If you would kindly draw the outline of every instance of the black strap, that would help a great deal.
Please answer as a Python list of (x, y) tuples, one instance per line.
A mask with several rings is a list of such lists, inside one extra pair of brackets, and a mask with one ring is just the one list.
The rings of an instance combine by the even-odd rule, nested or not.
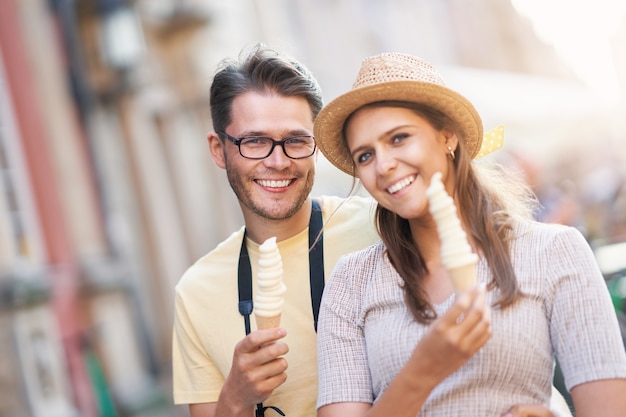
[(255, 417), (264, 417), (265, 410), (269, 409), (268, 408), (272, 409), (282, 416), (285, 416), (284, 412), (278, 408), (274, 406), (265, 406), (264, 407), (262, 403), (259, 403), (255, 412)]
[[(309, 224), (309, 270), (310, 280), (311, 300), (314, 322), (314, 328), (317, 332), (317, 323), (320, 304), (325, 282), (324, 275), (323, 236), (322, 230), (323, 222), (321, 207), (317, 201), (312, 199), (312, 209)], [(250, 315), (253, 311), (252, 282), (252, 276), (250, 260), (246, 245), (246, 231), (244, 230), (238, 265), (238, 295), (239, 299), (238, 308), (240, 313), (244, 318), (245, 333), (249, 334), (251, 330), (250, 321)], [(285, 415), (281, 410), (273, 406), (264, 406), (259, 402), (255, 414), (256, 417), (263, 417), (266, 409), (271, 408), (281, 415)]]
[(311, 299), (314, 322), (314, 328), (317, 333), (317, 324), (322, 295), (325, 283), (324, 268), (323, 241), (323, 233), (320, 233), (322, 229), (323, 223), (321, 207), (317, 201), (313, 199), (312, 209), (309, 227), (309, 267), (310, 283)]
[(239, 299), (238, 308), (240, 313), (244, 318), (244, 322), (246, 335), (250, 333), (250, 315), (253, 311), (252, 290), (252, 276), (250, 260), (246, 245), (246, 231), (244, 230), (243, 240), (240, 252), (238, 267), (238, 293)]

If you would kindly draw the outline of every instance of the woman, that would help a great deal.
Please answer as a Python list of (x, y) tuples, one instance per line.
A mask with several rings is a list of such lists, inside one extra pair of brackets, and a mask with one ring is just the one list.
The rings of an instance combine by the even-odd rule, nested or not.
[[(626, 416), (626, 357), (608, 293), (591, 251), (581, 234), (572, 228), (530, 221), (534, 200), (526, 189), (497, 170), (489, 170), (471, 161), (481, 151), (482, 119), (468, 100), (446, 86), (436, 70), (425, 61), (409, 55), (391, 53), (365, 59), (352, 90), (327, 105), (314, 122), (316, 142), (331, 164), (360, 179), (367, 191), (378, 201), (377, 226), (383, 242), (339, 260), (325, 291), (318, 328), (319, 384), (318, 417), (378, 415), (435, 416), (504, 416), (513, 404), (549, 404), (554, 356), (558, 358), (578, 417)], [(459, 314), (458, 302), (468, 295), (457, 296), (441, 260), (436, 224), (429, 212), (426, 190), (434, 173), (442, 172), (444, 186), (457, 205), (459, 216), (474, 252), (479, 256), (478, 283), (487, 287), (486, 300), (490, 307), (470, 314)], [(491, 338), (476, 338), (490, 329), (482, 324), (467, 334), (469, 328), (488, 320), (475, 317), (491, 314)], [(433, 356), (427, 371), (418, 359), (424, 352)], [(523, 415), (546, 415), (544, 406)], [(462, 326), (470, 319), (473, 326)]]

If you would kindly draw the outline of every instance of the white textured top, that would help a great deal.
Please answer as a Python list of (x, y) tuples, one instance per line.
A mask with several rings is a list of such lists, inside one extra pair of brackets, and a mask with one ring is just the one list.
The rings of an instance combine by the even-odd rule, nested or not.
[(255, 315), (263, 317), (273, 317), (281, 315), (284, 303), (284, 295), (286, 291), (286, 287), (283, 281), (283, 268), (281, 256), (276, 243), (276, 237), (269, 238), (259, 246), (259, 254), (257, 280), (258, 290), (254, 295), (253, 307)]
[(471, 247), (468, 242), (466, 233), (462, 228), (453, 199), (448, 195), (441, 180), (442, 174), (439, 171), (432, 176), (430, 185), (427, 190), (426, 194), (429, 200), (429, 210), (433, 217), (437, 225), (438, 232), (441, 243), (441, 259), (444, 266), (447, 270), (470, 264), (475, 264), (478, 260), (477, 255), (473, 253)]
[[(606, 285), (587, 242), (577, 230), (569, 227), (524, 221), (515, 226), (515, 238), (511, 243), (511, 254), (514, 270), (524, 297), (508, 308), (492, 310), (492, 339), (462, 367), (443, 381), (430, 395), (419, 417), (481, 416), (499, 416), (516, 403), (541, 403), (549, 405), (555, 355), (558, 359), (568, 388), (586, 382), (608, 378), (626, 378), (626, 356), (620, 335), (616, 316)], [(405, 303), (400, 277), (384, 255), (384, 244), (378, 243), (367, 249), (341, 258), (327, 283), (322, 302), (318, 326), (319, 407), (336, 402), (374, 402), (381, 396), (407, 361), (428, 327), (415, 321)], [(477, 268), (479, 282), (489, 282), (493, 275), (482, 257)], [(444, 313), (453, 304), (454, 294), (448, 300), (434, 306), (438, 314)], [(492, 304), (498, 294), (490, 291), (487, 298)]]

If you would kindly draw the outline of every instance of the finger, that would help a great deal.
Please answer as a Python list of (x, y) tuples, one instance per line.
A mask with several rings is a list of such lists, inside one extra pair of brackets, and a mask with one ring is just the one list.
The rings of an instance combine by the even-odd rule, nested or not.
[(512, 407), (502, 417), (555, 417), (551, 410), (545, 406), (541, 405), (518, 404)]
[(476, 285), (465, 291), (460, 293), (451, 307), (442, 317), (442, 322), (443, 322), (449, 325), (455, 325), (462, 316), (474, 303), (477, 297), (479, 297), (481, 293), (484, 293), (484, 289), (481, 285)]
[(272, 366), (266, 366), (254, 369), (246, 374), (242, 374), (236, 383), (238, 388), (242, 389), (241, 398), (245, 398), (246, 402), (252, 401), (255, 403), (261, 402), (266, 400), (278, 386), (282, 385), (287, 380), (286, 368), (286, 361), (282, 360), (285, 364), (272, 364)]
[(490, 339), (492, 335), (492, 332), (490, 324), (485, 322), (481, 322), (471, 330), (464, 340), (464, 344), (474, 353), (486, 344)]
[(237, 350), (242, 353), (249, 353), (257, 351), (264, 345), (272, 343), (286, 336), (286, 331), (282, 328), (275, 328), (271, 329), (257, 330), (249, 334), (237, 344), (236, 349)]
[(264, 365), (260, 368), (261, 372), (260, 376), (265, 379), (274, 377), (274, 376), (282, 374), (287, 371), (287, 360), (284, 358), (276, 358), (269, 362)]
[(258, 358), (260, 364), (268, 362), (275, 359), (283, 356), (288, 353), (289, 349), (288, 345), (283, 342), (273, 342), (273, 343), (265, 345), (256, 352), (250, 354)]
[(486, 300), (486, 293), (484, 287), (480, 286), (479, 290), (470, 307), (465, 311), (462, 314), (457, 320), (457, 322), (461, 327), (470, 328), (474, 327), (478, 323), (484, 320), (486, 316), (487, 305)]
[(285, 382), (287, 378), (287, 374), (285, 372), (281, 372), (275, 374), (271, 376), (260, 380), (256, 386), (256, 391), (261, 397), (260, 401), (264, 401), (271, 395), (273, 391)]
[(262, 397), (266, 397), (270, 395), (273, 390), (286, 381), (287, 377), (286, 371), (288, 366), (287, 361), (283, 358), (278, 358), (254, 368), (247, 374), (248, 381), (253, 384), (254, 393)]
[(242, 372), (253, 372), (252, 378), (257, 377), (262, 374), (264, 378), (276, 372), (263, 371), (263, 367), (284, 356), (289, 350), (288, 346), (282, 342), (276, 342), (265, 346), (253, 352), (237, 354), (233, 361), (233, 367), (236, 366)]
[(477, 296), (474, 302), (468, 311), (464, 313), (463, 317), (458, 325), (458, 329), (461, 333), (462, 345), (466, 347), (468, 351), (475, 352), (485, 344), (490, 339), (492, 334), (491, 327), (491, 310), (487, 303), (486, 293), (483, 292)]
[(460, 325), (462, 331), (467, 331), (478, 323), (484, 319), (487, 307), (485, 286), (481, 284), (472, 289), (471, 295), (474, 295), (471, 299), (471, 305), (462, 312), (456, 319), (456, 324)]
[(253, 377), (256, 379), (261, 380), (269, 379), (286, 372), (288, 365), (287, 360), (281, 357), (280, 358), (276, 358), (256, 368), (255, 369)]

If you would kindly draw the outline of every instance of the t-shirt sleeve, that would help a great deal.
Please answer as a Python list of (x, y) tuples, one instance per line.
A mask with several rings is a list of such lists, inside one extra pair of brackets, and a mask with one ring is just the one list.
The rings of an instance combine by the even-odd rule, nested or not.
[(221, 388), (224, 382), (223, 377), (203, 347), (191, 320), (182, 296), (177, 289), (175, 300), (175, 312), (172, 342), (173, 394), (175, 404), (188, 404), (210, 402), (217, 402)]
[(547, 258), (553, 261), (547, 266), (549, 278), (548, 299), (552, 301), (547, 307), (550, 318), (550, 334), (557, 358), (562, 369), (567, 390), (579, 384), (601, 379), (626, 377), (626, 356), (617, 321), (617, 317), (611, 302), (607, 287), (590, 247), (580, 232), (573, 228), (567, 228), (557, 234), (551, 249), (553, 253)]
[(337, 263), (329, 281), (326, 286), (322, 300), (318, 325), (318, 351), (319, 387), (317, 407), (339, 402), (361, 402), (372, 403), (372, 387), (367, 358), (365, 339), (362, 327), (359, 322), (360, 301), (358, 297), (359, 280), (363, 279), (356, 266), (358, 260), (354, 257), (341, 257)]

